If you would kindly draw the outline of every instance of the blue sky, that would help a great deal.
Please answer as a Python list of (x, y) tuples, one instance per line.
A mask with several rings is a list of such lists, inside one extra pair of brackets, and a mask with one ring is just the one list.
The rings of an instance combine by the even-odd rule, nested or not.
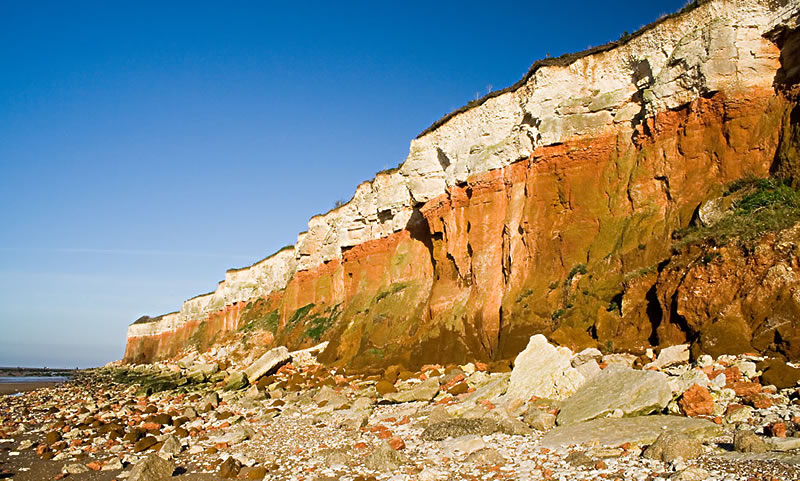
[(121, 358), (127, 325), (143, 314), (155, 315), (178, 309), (183, 300), (214, 288), (226, 269), (249, 264), (294, 241), (312, 215), (329, 210), (337, 199), (349, 199), (357, 184), (404, 160), (410, 140), (438, 118), (490, 89), (504, 88), (518, 80), (535, 60), (602, 44), (682, 7), (685, 1), (527, 2), (301, 2), (295, 6), (282, 2), (0, 2), (0, 314), (0, 365), (85, 367)]

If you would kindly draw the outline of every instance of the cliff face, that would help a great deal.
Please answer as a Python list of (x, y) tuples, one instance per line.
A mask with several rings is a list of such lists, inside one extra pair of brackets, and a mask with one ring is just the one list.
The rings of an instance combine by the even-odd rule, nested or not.
[[(303, 347), (325, 339), (331, 341), (322, 359), (359, 368), (399, 363), (410, 366), (430, 362), (502, 359), (517, 355), (531, 334), (542, 332), (563, 344), (631, 350), (688, 339), (702, 348), (703, 322), (688, 326), (654, 286), (673, 245), (673, 232), (690, 224), (701, 202), (720, 194), (730, 181), (779, 173), (793, 179), (797, 170), (800, 120), (793, 91), (797, 82), (798, 6), (793, 2), (714, 0), (646, 28), (623, 43), (560, 59), (537, 63), (519, 84), (440, 121), (412, 142), (408, 158), (401, 166), (359, 186), (350, 202), (310, 221), (308, 231), (299, 235), (297, 245), (244, 269), (229, 271), (215, 292), (186, 301), (179, 312), (129, 326), (125, 361), (140, 362), (171, 356), (189, 345), (204, 347), (242, 329), (265, 331), (263, 342)], [(800, 298), (786, 301), (800, 309)]]

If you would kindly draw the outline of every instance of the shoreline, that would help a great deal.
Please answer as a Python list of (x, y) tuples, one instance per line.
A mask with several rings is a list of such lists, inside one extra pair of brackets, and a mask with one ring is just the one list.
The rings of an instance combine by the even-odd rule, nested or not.
[(54, 381), (46, 381), (24, 382), (14, 382), (0, 383), (0, 395), (8, 395), (32, 391), (46, 387), (51, 387), (66, 381), (62, 380), (58, 380)]

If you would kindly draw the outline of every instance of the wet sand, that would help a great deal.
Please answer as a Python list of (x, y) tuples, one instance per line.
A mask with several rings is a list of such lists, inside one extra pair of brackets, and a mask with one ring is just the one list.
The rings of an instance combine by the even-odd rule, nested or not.
[(14, 394), (15, 393), (32, 391), (40, 388), (53, 386), (64, 381), (41, 381), (37, 382), (18, 382), (0, 383), (0, 395)]

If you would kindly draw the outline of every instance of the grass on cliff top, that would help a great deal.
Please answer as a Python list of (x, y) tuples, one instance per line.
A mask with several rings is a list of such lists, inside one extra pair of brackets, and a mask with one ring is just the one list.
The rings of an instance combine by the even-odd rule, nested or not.
[(800, 191), (794, 189), (781, 179), (741, 179), (729, 185), (724, 195), (728, 196), (738, 192), (744, 194), (741, 199), (735, 202), (727, 216), (711, 226), (691, 226), (676, 232), (675, 236), (678, 241), (675, 246), (676, 250), (686, 245), (702, 242), (709, 242), (722, 246), (733, 240), (739, 240), (747, 245), (765, 233), (779, 231), (790, 227), (800, 221)]

